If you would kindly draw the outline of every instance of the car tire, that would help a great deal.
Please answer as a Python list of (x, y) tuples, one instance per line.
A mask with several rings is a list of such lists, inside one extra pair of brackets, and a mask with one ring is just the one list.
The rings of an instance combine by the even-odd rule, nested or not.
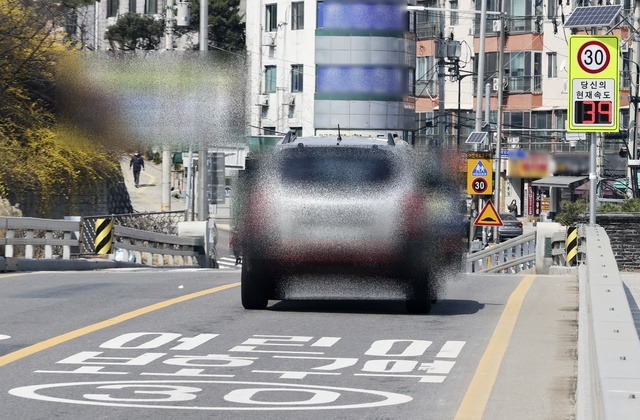
[(242, 304), (245, 309), (266, 309), (268, 302), (268, 297), (266, 279), (263, 272), (261, 274), (260, 265), (252, 258), (248, 258), (244, 256), (241, 272), (241, 298)]

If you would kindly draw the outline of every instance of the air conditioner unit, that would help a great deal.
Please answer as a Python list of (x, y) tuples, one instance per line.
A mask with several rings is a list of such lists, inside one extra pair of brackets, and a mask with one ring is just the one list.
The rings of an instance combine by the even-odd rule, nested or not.
[(454, 26), (447, 26), (445, 29), (445, 37), (448, 38), (453, 39), (454, 31)]
[(263, 46), (275, 46), (276, 44), (276, 38), (274, 33), (266, 32), (264, 33), (263, 34)]
[[(499, 90), (499, 78), (497, 77), (492, 79), (492, 89), (495, 93), (496, 92)], [(503, 77), (503, 91), (507, 91), (509, 80), (507, 77)]]
[(293, 106), (295, 105), (295, 95), (291, 93), (287, 94), (285, 94), (283, 102), (284, 105)]
[(257, 96), (257, 104), (260, 106), (268, 106), (269, 104), (269, 95), (267, 94), (262, 94)]

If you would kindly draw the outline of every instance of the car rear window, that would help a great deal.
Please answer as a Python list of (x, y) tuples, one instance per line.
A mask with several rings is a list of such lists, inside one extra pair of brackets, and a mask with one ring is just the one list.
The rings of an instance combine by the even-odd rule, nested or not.
[(389, 153), (374, 149), (331, 147), (333, 148), (307, 147), (293, 149), (284, 151), (279, 167), (282, 180), (289, 183), (340, 185), (356, 185), (385, 183), (392, 179), (394, 170), (394, 162)]

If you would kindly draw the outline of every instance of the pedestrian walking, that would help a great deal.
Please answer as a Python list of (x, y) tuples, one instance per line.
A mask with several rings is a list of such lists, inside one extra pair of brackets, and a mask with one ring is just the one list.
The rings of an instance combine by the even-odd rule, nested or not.
[(140, 152), (136, 152), (130, 161), (130, 169), (132, 168), (133, 170), (135, 186), (137, 189), (139, 186), (139, 177), (141, 169), (144, 169), (144, 159), (141, 155)]
[(517, 216), (517, 204), (515, 199), (514, 198), (508, 207), (509, 212), (515, 216)]
[(229, 241), (229, 245), (230, 251), (235, 257), (235, 265), (242, 264), (242, 259), (241, 257), (242, 253), (242, 248), (240, 240), (238, 237), (237, 229), (233, 229)]

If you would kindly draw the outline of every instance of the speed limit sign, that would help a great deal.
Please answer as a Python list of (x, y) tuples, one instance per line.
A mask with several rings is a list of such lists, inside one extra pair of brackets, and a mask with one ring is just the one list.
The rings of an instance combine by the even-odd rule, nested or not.
[(607, 68), (611, 59), (611, 55), (606, 45), (596, 39), (583, 44), (578, 51), (577, 60), (580, 67), (586, 72), (592, 74), (600, 73)]
[(486, 179), (482, 178), (475, 178), (472, 182), (471, 186), (475, 194), (483, 194), (487, 190), (488, 186)]
[(618, 132), (620, 127), (619, 72), (620, 38), (616, 35), (572, 35), (569, 39), (569, 56), (568, 105), (568, 132)]

